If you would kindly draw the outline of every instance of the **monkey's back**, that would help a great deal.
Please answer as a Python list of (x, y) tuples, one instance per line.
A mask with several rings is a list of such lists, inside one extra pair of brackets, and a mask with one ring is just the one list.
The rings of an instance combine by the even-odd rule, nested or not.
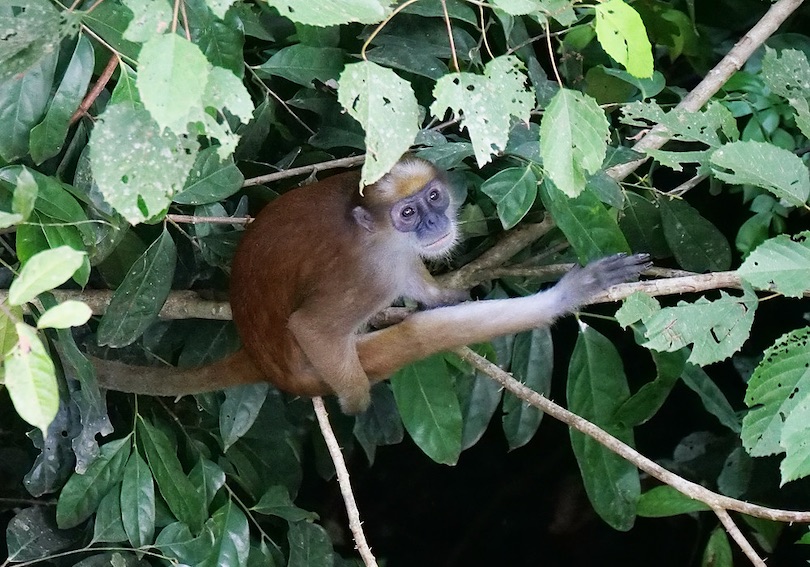
[(323, 324), (361, 324), (385, 298), (365, 297), (356, 285), (357, 274), (364, 271), (364, 259), (356, 240), (363, 238), (362, 230), (351, 218), (351, 196), (359, 182), (359, 173), (353, 172), (331, 177), (317, 184), (289, 191), (267, 205), (248, 227), (236, 251), (232, 265), (230, 297), (234, 320), (244, 347), (271, 382), (289, 392), (304, 395), (321, 395), (325, 386), (313, 373), (287, 325), (290, 315), (306, 302), (318, 301), (316, 308), (324, 311)]

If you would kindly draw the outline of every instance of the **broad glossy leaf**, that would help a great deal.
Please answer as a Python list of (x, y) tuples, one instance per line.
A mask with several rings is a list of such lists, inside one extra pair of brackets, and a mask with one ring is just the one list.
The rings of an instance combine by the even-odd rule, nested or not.
[(344, 67), (345, 51), (334, 47), (316, 47), (300, 44), (293, 44), (278, 51), (255, 70), (259, 76), (277, 75), (305, 87), (312, 87), (315, 80), (325, 83), (329, 81), (336, 81)]
[(734, 563), (734, 557), (726, 530), (721, 526), (717, 526), (712, 532), (704, 550), (701, 565), (707, 567), (733, 567)]
[(206, 507), (210, 505), (214, 499), (218, 491), (224, 486), (226, 479), (225, 472), (215, 463), (205, 458), (201, 458), (189, 474), (189, 478), (202, 496), (203, 501)]
[(212, 525), (215, 535), (215, 540), (212, 552), (208, 558), (200, 567), (218, 567), (223, 566), (244, 567), (247, 563), (250, 544), (248, 521), (243, 512), (230, 500), (212, 515)]
[(14, 80), (28, 71), (44, 58), (52, 54), (58, 53), (60, 42), (64, 36), (73, 30), (73, 22), (65, 18), (66, 13), (58, 10), (50, 3), (45, 0), (6, 0), (7, 7), (0, 16), (0, 29), (4, 30), (2, 43), (0, 43), (0, 85)]
[[(515, 338), (510, 369), (516, 379), (541, 395), (548, 395), (550, 390), (553, 365), (553, 344), (549, 327), (545, 327), (518, 334)], [(509, 393), (503, 395), (503, 429), (511, 451), (529, 442), (536, 432), (544, 414), (537, 408)]]
[(187, 525), (196, 533), (201, 529), (205, 516), (204, 504), (201, 496), (184, 472), (177, 455), (177, 448), (161, 430), (141, 418), (138, 423), (139, 438), (142, 442), (149, 466), (162, 496), (169, 508), (176, 518)]
[(252, 427), (264, 402), (269, 389), (269, 384), (265, 382), (251, 384), (225, 389), (225, 399), (220, 408), (219, 425), (223, 446), (225, 451)]
[(355, 437), (363, 448), (370, 464), (374, 462), (376, 447), (386, 445), (400, 444), (404, 436), (404, 430), (401, 418), (398, 411), (394, 397), (389, 385), (384, 382), (371, 387), (371, 404), (367, 410), (356, 417), (353, 433)]
[(790, 297), (801, 297), (804, 292), (810, 288), (810, 231), (805, 231), (794, 235), (780, 235), (765, 242), (754, 250), (743, 263), (737, 272), (741, 277), (755, 286), (762, 288), (767, 288), (772, 285), (779, 292)]
[(581, 264), (619, 252), (630, 253), (630, 248), (620, 230), (615, 218), (591, 192), (586, 190), (573, 199), (566, 196), (547, 178), (541, 185), (541, 196), (543, 203), (554, 219), (556, 223), (573, 247)]
[(541, 151), (545, 170), (558, 189), (570, 197), (576, 197), (582, 193), (586, 186), (588, 176), (594, 174), (600, 169), (605, 158), (609, 131), (607, 119), (604, 112), (593, 98), (573, 90), (561, 89), (552, 99), (542, 117), (540, 129)]
[(86, 92), (94, 68), (94, 52), (90, 40), (82, 34), (78, 40), (71, 59), (59, 85), (51, 101), (47, 112), (42, 121), (31, 130), (30, 137), (30, 150), (33, 161), (38, 164), (58, 154), (63, 148), (70, 124), (70, 118), (79, 106)]
[(461, 439), (462, 427), (460, 407), (443, 356), (437, 355), (408, 366), (395, 374), (390, 382), (405, 428), (419, 447), (434, 461), (444, 464), (455, 464), (461, 451)]
[(137, 340), (150, 324), (155, 321), (170, 291), (176, 262), (176, 248), (170, 234), (165, 229), (160, 237), (156, 239), (130, 269), (121, 285), (116, 290), (105, 313), (100, 322), (98, 330), (98, 344), (116, 347), (126, 346)]
[(332, 567), (334, 563), (334, 555), (330, 538), (324, 528), (319, 525), (303, 521), (290, 524), (287, 536), (290, 550), (287, 567), (311, 567), (316, 565), (320, 567)]
[(44, 55), (20, 77), (0, 80), (0, 124), (5, 125), (0, 130), (0, 157), (9, 163), (27, 155), (31, 129), (43, 118), (49, 100), (58, 56), (58, 49)]
[[(188, 0), (186, 4), (189, 30), (195, 43), (201, 50), (211, 64), (228, 70), (241, 79), (245, 74), (244, 48), (246, 29), (250, 24), (242, 16), (246, 11), (239, 12), (240, 7), (239, 3), (222, 17), (212, 12), (213, 6), (223, 7), (232, 0)], [(264, 15), (270, 20), (269, 14)]]
[(683, 383), (698, 394), (706, 411), (714, 416), (725, 426), (738, 435), (741, 430), (740, 417), (722, 391), (707, 373), (701, 368), (693, 364), (686, 364), (682, 377)]
[(157, 0), (123, 0), (123, 4), (132, 12), (133, 16), (123, 34), (123, 38), (128, 41), (142, 43), (146, 42), (156, 35), (165, 33), (170, 28), (172, 21), (172, 9), (168, 3)]
[(36, 330), (24, 323), (20, 322), (15, 325), (18, 340), (16, 346), (4, 357), (5, 386), (17, 412), (23, 420), (40, 429), (46, 436), (48, 427), (56, 415), (59, 407), (59, 394), (54, 365), (47, 350), (37, 334)]
[[(126, 537), (133, 547), (137, 548), (153, 543), (155, 527), (155, 490), (151, 471), (144, 460), (137, 451), (133, 451), (124, 470), (120, 494), (121, 518)], [(116, 499), (120, 496), (116, 494)]]
[(535, 201), (537, 194), (537, 179), (534, 174), (532, 164), (521, 168), (508, 168), (500, 171), (483, 182), (480, 190), (490, 197), (496, 204), (498, 215), (504, 228), (509, 229), (515, 226), (527, 213)]
[(197, 205), (218, 202), (236, 193), (241, 187), (245, 177), (235, 165), (232, 157), (222, 161), (218, 155), (216, 147), (209, 147), (200, 151), (197, 155), (195, 163), (187, 178), (183, 189), (172, 197), (175, 203)]
[(299, 508), (295, 506), (286, 488), (282, 486), (273, 486), (262, 496), (258, 503), (250, 509), (261, 514), (272, 515), (282, 518), (290, 522), (298, 522), (304, 520), (312, 521), (318, 519), (318, 514)]
[[(630, 446), (634, 444), (632, 429), (614, 419), (615, 411), (629, 398), (629, 390), (619, 355), (612, 343), (592, 328), (583, 325), (569, 365), (567, 398), (570, 410), (597, 425)], [(593, 439), (571, 429), (570, 433), (573, 449), (578, 462), (587, 494), (597, 513), (615, 529), (625, 531), (632, 527), (635, 519), (637, 502), (640, 495), (640, 484), (638, 472), (634, 466), (600, 444)]]
[(512, 116), (527, 123), (534, 104), (534, 93), (532, 88), (527, 86), (528, 79), (523, 70), (523, 65), (515, 55), (496, 57), (485, 66), (484, 75), (462, 72), (444, 75), (436, 83), (433, 94), (435, 99), (430, 108), (432, 115), (442, 118), (449, 109), (461, 118), (461, 127), (468, 130), (479, 168), (489, 162), (493, 154), (506, 148)]
[(665, 517), (695, 512), (712, 510), (705, 503), (692, 499), (668, 485), (654, 487), (642, 494), (638, 503), (638, 515), (642, 517)]
[(122, 521), (122, 509), (118, 490), (110, 490), (102, 499), (98, 506), (94, 522), (93, 543), (109, 543), (125, 542), (127, 537)]
[(630, 427), (634, 427), (645, 423), (654, 416), (664, 403), (683, 372), (688, 354), (688, 349), (683, 349), (673, 353), (650, 351), (656, 367), (656, 378), (646, 383), (617, 409), (616, 419)]
[(170, 524), (161, 530), (155, 542), (155, 546), (168, 556), (178, 560), (181, 565), (196, 566), (200, 565), (210, 556), (215, 538), (210, 520), (209, 520), (198, 535), (193, 535), (188, 526), (180, 522)]
[(419, 108), (411, 85), (392, 71), (369, 61), (348, 64), (339, 77), (338, 100), (348, 113), (364, 127), (367, 154), (362, 170), (361, 184), (367, 186), (376, 181), (389, 171), (413, 143), (419, 128)]
[(12, 200), (12, 211), (19, 214), (24, 219), (28, 219), (34, 209), (38, 194), (38, 186), (34, 177), (29, 169), (22, 167), (19, 171)]
[(33, 506), (20, 510), (8, 523), (5, 533), (8, 552), (8, 560), (12, 562), (32, 561), (44, 558), (66, 548), (76, 541), (82, 535), (76, 532), (59, 529), (54, 521), (52, 507)]
[(480, 372), (471, 372), (456, 377), (456, 386), (463, 419), (462, 440), (462, 450), (469, 448), (478, 442), (485, 432), (502, 399), (502, 387), (495, 381)]
[(100, 453), (96, 460), (91, 463), (84, 474), (73, 474), (60, 493), (56, 510), (57, 523), (62, 528), (74, 527), (80, 524), (95, 512), (104, 496), (115, 486), (120, 482), (128, 458), (131, 450), (131, 439), (128, 437), (110, 442), (101, 447)]
[(698, 211), (682, 199), (669, 199), (661, 197), (658, 201), (666, 242), (681, 267), (686, 270), (698, 272), (727, 270), (731, 264), (731, 249), (727, 239), (713, 224), (700, 215)]
[(672, 255), (665, 238), (660, 211), (656, 205), (641, 195), (633, 192), (626, 192), (626, 205), (622, 210), (619, 219), (619, 226), (633, 250), (637, 252), (646, 252), (656, 259), (665, 258)]

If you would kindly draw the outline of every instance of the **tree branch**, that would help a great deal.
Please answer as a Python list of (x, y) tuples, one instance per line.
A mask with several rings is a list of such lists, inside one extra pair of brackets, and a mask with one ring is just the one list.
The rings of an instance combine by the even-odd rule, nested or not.
[(312, 401), (316, 416), (325, 442), (335, 467), (338, 482), (345, 505), (349, 521), (349, 526), (354, 538), (356, 548), (360, 554), (366, 567), (377, 567), (377, 562), (366, 540), (350, 481), (349, 474), (338, 442), (329, 422), (328, 414), (321, 397), (313, 397)]
[(348, 168), (360, 165), (365, 161), (365, 155), (336, 159), (281, 171), (252, 178), (246, 179), (243, 183), (242, 187), (248, 187), (268, 183), (301, 175), (317, 174), (317, 172), (340, 168)]
[[(802, 4), (804, 0), (778, 0), (749, 32), (744, 35), (726, 55), (686, 97), (674, 109), (694, 112), (703, 107), (709, 100), (735, 72), (739, 70), (756, 49), (761, 46), (796, 9)], [(663, 126), (658, 125), (653, 128), (633, 146), (633, 150), (643, 153), (650, 149), (659, 149), (669, 140), (669, 134)], [(642, 159), (614, 166), (606, 172), (617, 181), (623, 180), (647, 160), (647, 156)]]

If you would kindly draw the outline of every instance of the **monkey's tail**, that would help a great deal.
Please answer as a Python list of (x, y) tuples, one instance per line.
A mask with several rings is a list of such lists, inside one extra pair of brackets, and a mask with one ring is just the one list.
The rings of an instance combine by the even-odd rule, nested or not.
[(104, 388), (118, 391), (159, 396), (178, 396), (213, 391), (228, 387), (264, 381), (265, 377), (243, 348), (231, 355), (207, 365), (190, 368), (134, 366), (119, 362), (88, 357), (95, 367), (100, 386)]

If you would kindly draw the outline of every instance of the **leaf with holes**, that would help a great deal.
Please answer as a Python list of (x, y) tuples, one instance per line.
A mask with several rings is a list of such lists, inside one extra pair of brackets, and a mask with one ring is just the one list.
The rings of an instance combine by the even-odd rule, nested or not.
[(365, 131), (366, 159), (363, 166), (361, 183), (366, 186), (376, 181), (388, 172), (413, 143), (419, 128), (419, 108), (410, 83), (402, 79), (395, 73), (372, 62), (365, 61), (348, 65), (340, 76), (338, 95), (338, 100), (351, 116), (360, 122)]
[(535, 100), (533, 88), (527, 86), (528, 79), (523, 70), (523, 64), (515, 55), (496, 57), (485, 66), (484, 75), (462, 72), (447, 74), (437, 81), (433, 93), (435, 100), (430, 108), (432, 115), (442, 118), (449, 109), (459, 115), (461, 127), (466, 128), (469, 132), (479, 167), (489, 162), (494, 154), (506, 149), (512, 116), (527, 123)]
[(596, 173), (601, 167), (605, 157), (609, 130), (606, 116), (595, 100), (587, 95), (568, 89), (561, 89), (550, 102), (541, 120), (540, 134), (543, 163), (547, 173), (561, 191), (570, 197), (576, 197), (584, 190), (588, 175)]
[(797, 410), (804, 420), (800, 425), (792, 421), (790, 429), (785, 430), (785, 426), (799, 403), (806, 404), (810, 395), (810, 328), (806, 327), (786, 333), (764, 352), (764, 356), (749, 380), (744, 401), (751, 409), (743, 419), (742, 436), (743, 446), (751, 456), (767, 456), (785, 451), (784, 443), (792, 449), (796, 448), (796, 429), (803, 429), (807, 437), (807, 414), (805, 409)]
[(778, 52), (766, 46), (766, 52), (762, 62), (762, 77), (767, 85), (776, 94), (785, 98), (796, 112), (796, 124), (806, 137), (810, 137), (810, 85), (807, 80), (810, 75), (810, 64), (805, 53), (796, 49), (784, 49)]
[(756, 248), (746, 259), (738, 271), (739, 276), (758, 288), (767, 288), (771, 286), (778, 292), (790, 297), (801, 297), (805, 291), (810, 290), (810, 231), (805, 231), (795, 235), (780, 235), (765, 242)]
[(660, 351), (676, 351), (692, 343), (693, 349), (687, 361), (700, 366), (724, 360), (739, 350), (749, 335), (758, 301), (756, 294), (746, 285), (742, 297), (733, 297), (722, 291), (720, 299), (711, 301), (703, 297), (693, 303), (679, 302), (677, 306), (662, 309), (644, 321), (647, 328), (644, 336), (649, 340), (643, 346)]
[[(665, 128), (673, 140), (692, 142), (700, 142), (714, 148), (718, 147), (726, 140), (738, 140), (739, 134), (735, 118), (729, 110), (721, 104), (714, 102), (709, 103), (705, 110), (697, 112), (684, 110), (676, 108), (666, 112), (656, 102), (644, 102), (638, 101), (625, 105), (622, 109), (622, 123), (643, 128), (649, 128), (659, 124)], [(694, 157), (696, 154), (686, 154)]]
[(382, 21), (390, 11), (388, 0), (330, 0), (326, 2), (314, 2), (310, 0), (267, 0), (267, 4), (276, 8), (281, 15), (295, 22), (320, 27), (339, 25), (354, 22), (370, 24)]
[(652, 47), (648, 38), (644, 24), (638, 12), (622, 0), (610, 0), (594, 7), (596, 19), (595, 27), (597, 39), (605, 51), (618, 62), (624, 66), (631, 75), (641, 78), (651, 77), (653, 73), (653, 64)]
[(167, 209), (174, 194), (182, 189), (195, 160), (199, 145), (196, 140), (176, 135), (166, 129), (162, 131), (146, 110), (123, 103), (107, 107), (91, 134), (90, 147), (90, 160), (94, 178), (105, 200), (133, 225), (155, 217)]

